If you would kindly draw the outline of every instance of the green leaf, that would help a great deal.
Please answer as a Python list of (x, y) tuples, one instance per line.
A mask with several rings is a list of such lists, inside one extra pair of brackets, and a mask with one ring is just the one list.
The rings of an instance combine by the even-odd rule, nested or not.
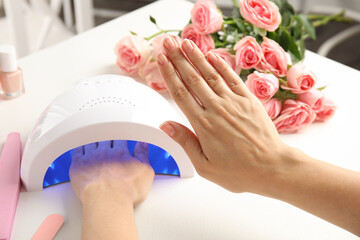
[(303, 59), (302, 58), (302, 54), (300, 53), (298, 45), (296, 43), (291, 35), (286, 31), (286, 34), (289, 34), (290, 39), (289, 44), (289, 49), (292, 54), (299, 60)]
[(282, 2), (282, 11), (284, 12), (288, 12), (292, 15), (296, 14), (295, 13), (293, 6), (286, 0), (281, 0)]
[(264, 37), (268, 34), (267, 33), (266, 29), (261, 28), (254, 26), (254, 32), (256, 35), (260, 35), (260, 36)]
[(288, 90), (286, 90), (279, 88), (279, 89), (274, 96), (274, 98), (275, 98), (279, 100), (283, 103), (288, 99), (296, 100), (297, 99), (297, 95)]
[(232, 13), (232, 17), (235, 19), (240, 18), (241, 17), (239, 8), (234, 8)]
[(294, 39), (300, 39), (300, 38), (302, 34), (302, 28), (303, 26), (301, 18), (297, 15), (295, 15), (295, 18), (294, 16), (296, 22), (295, 26), (293, 30), (293, 35)]
[(281, 35), (280, 36), (279, 43), (281, 46), (285, 51), (286, 53), (289, 49), (290, 41), (290, 34), (287, 34), (287, 31), (283, 31)]
[(305, 55), (305, 49), (306, 51), (305, 47), (305, 43), (304, 39), (300, 39), (297, 44), (299, 47), (301, 56), (301, 60), (304, 59)]
[(239, 5), (237, 0), (233, 0), (233, 4), (234, 8), (239, 8)]
[(279, 38), (276, 32), (267, 32), (267, 37), (277, 42), (279, 42)]
[(128, 31), (130, 32), (130, 34), (134, 35), (138, 35), (138, 34), (132, 31)]
[(282, 3), (278, 0), (269, 0), (275, 3), (279, 9), (282, 9)]
[(281, 25), (286, 27), (287, 26), (289, 25), (291, 21), (291, 17), (292, 15), (288, 12), (284, 12), (282, 15), (282, 20)]
[(239, 19), (235, 19), (237, 27), (239, 28), (241, 32), (245, 34), (246, 32), (246, 27), (243, 22)]
[(315, 40), (316, 38), (315, 28), (314, 27), (312, 23), (311, 23), (306, 15), (300, 14), (299, 16), (305, 29), (305, 32), (308, 33), (311, 38)]
[(150, 15), (149, 18), (150, 16), (150, 21), (156, 25), (157, 23), (156, 24), (156, 19)]
[(295, 42), (293, 38), (286, 29), (285, 29), (280, 37), (280, 44), (284, 49), (285, 51), (289, 51), (299, 60), (303, 59), (302, 58), (302, 56), (299, 50), (299, 48), (297, 44)]
[(321, 91), (325, 89), (328, 85), (327, 85), (317, 88), (320, 92)]

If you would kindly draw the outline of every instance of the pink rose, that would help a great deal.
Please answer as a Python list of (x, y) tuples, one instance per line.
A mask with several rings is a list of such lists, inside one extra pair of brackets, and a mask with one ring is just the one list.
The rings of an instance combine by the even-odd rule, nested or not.
[(305, 68), (305, 65), (298, 63), (290, 68), (287, 74), (287, 86), (282, 86), (283, 89), (287, 89), (292, 91), (293, 93), (297, 94), (302, 93), (308, 91), (313, 88), (316, 82), (316, 76), (310, 71)]
[(316, 89), (311, 89), (310, 91), (302, 93), (297, 96), (297, 100), (305, 103), (311, 107), (316, 113), (320, 111), (322, 109), (324, 98), (324, 96), (321, 91), (320, 91)]
[(159, 53), (165, 53), (163, 45), (163, 43), (167, 36), (171, 36), (175, 42), (176, 42), (180, 45), (181, 44), (181, 40), (179, 36), (175, 36), (168, 34), (160, 34), (153, 39), (152, 44), (153, 49), (152, 56), (156, 59)]
[(334, 115), (336, 108), (336, 106), (332, 100), (325, 98), (323, 102), (323, 105), (321, 110), (317, 112), (316, 119), (314, 120), (321, 122), (323, 122), (329, 119)]
[(264, 103), (263, 104), (264, 107), (268, 114), (271, 119), (275, 119), (280, 113), (282, 108), (282, 102), (275, 98), (272, 98), (272, 99)]
[(232, 69), (239, 75), (240, 73), (240, 69), (237, 65), (236, 63), (235, 56), (229, 53), (229, 50), (226, 48), (218, 48), (216, 49), (211, 50), (208, 52), (211, 52), (220, 57), (226, 62), (227, 62)]
[(146, 81), (147, 85), (153, 89), (159, 92), (166, 91), (167, 87), (165, 81), (164, 81), (158, 68), (156, 60), (155, 60), (151, 57), (149, 57), (145, 64), (140, 67), (139, 72), (139, 76)]
[(215, 48), (215, 44), (213, 39), (211, 36), (211, 35), (206, 34), (204, 35), (197, 32), (194, 28), (193, 24), (188, 24), (183, 30), (181, 35), (182, 39), (189, 39), (193, 41), (201, 51), (205, 54), (210, 50)]
[(256, 71), (250, 75), (249, 74), (245, 83), (246, 85), (249, 89), (261, 102), (265, 102), (271, 99), (276, 92), (278, 91), (279, 85), (279, 81), (274, 75), (270, 74), (262, 73)]
[(262, 58), (262, 50), (260, 46), (257, 42), (255, 38), (250, 36), (247, 36), (243, 38), (234, 46), (234, 50), (236, 51), (236, 63), (240, 68), (245, 69), (251, 69), (256, 67), (260, 62)]
[(216, 5), (210, 0), (198, 0), (193, 7), (191, 11), (191, 20), (194, 26), (194, 29), (198, 32), (204, 34), (210, 34), (216, 32), (221, 29), (223, 21), (222, 15), (221, 14)]
[(302, 102), (288, 99), (285, 102), (282, 110), (279, 117), (273, 121), (279, 133), (293, 133), (305, 128), (311, 124), (315, 120), (316, 115), (312, 108), (308, 105)]
[(240, 12), (243, 18), (257, 27), (266, 29), (268, 31), (272, 32), (276, 30), (279, 26), (281, 22), (281, 15), (277, 6), (272, 2), (268, 0), (240, 0), (239, 6), (240, 8)]
[(263, 58), (261, 62), (258, 66), (258, 70), (269, 71), (278, 77), (283, 77), (287, 75), (287, 71), (288, 61), (287, 56), (285, 52), (281, 46), (276, 42), (268, 38), (264, 37), (264, 39), (261, 45), (262, 50), (263, 54)]
[(149, 43), (143, 38), (138, 36), (130, 35), (132, 36), (127, 36), (123, 38), (116, 44), (115, 49), (115, 53), (117, 57), (117, 64), (119, 68), (129, 74), (136, 74), (140, 66), (145, 63), (145, 62), (151, 53), (151, 49)]

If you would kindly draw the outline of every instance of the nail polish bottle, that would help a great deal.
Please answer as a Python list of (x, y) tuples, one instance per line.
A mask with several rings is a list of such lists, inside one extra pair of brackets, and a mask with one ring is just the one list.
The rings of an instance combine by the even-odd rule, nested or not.
[(15, 49), (12, 45), (1, 45), (0, 48), (0, 96), (4, 98), (9, 99), (22, 95), (25, 92), (24, 87), (21, 69), (17, 65)]

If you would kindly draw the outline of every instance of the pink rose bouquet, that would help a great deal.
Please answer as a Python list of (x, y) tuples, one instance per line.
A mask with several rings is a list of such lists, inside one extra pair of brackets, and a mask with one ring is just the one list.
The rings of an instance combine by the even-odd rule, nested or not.
[(150, 87), (159, 92), (166, 91), (167, 89), (165, 82), (161, 76), (161, 74), (157, 66), (156, 60), (152, 58), (148, 58), (147, 62), (139, 68), (139, 76), (146, 81), (146, 84)]
[(322, 109), (317, 112), (315, 121), (322, 122), (323, 122), (327, 120), (333, 116), (335, 112), (336, 108), (336, 107), (335, 103), (331, 100), (327, 98), (325, 98), (322, 103)]
[(280, 133), (292, 133), (303, 129), (314, 121), (324, 122), (334, 115), (336, 108), (334, 103), (321, 92), (325, 87), (315, 88), (317, 77), (302, 62), (305, 56), (305, 40), (309, 37), (315, 39), (315, 28), (332, 20), (341, 21), (343, 17), (343, 13), (326, 16), (318, 16), (314, 20), (305, 15), (296, 13), (287, 0), (233, 0), (234, 10), (232, 16), (224, 16), (212, 0), (198, 0), (194, 5), (190, 13), (191, 17), (188, 24), (181, 29), (164, 30), (157, 23), (154, 17), (150, 16), (150, 20), (160, 31), (148, 37), (142, 37), (131, 31), (132, 36), (127, 36), (121, 39), (115, 46), (116, 62), (119, 68), (125, 73), (131, 75), (137, 75), (145, 81), (147, 85), (157, 91), (162, 92), (167, 90), (166, 85), (157, 67), (156, 59), (159, 53), (164, 51), (163, 42), (167, 36), (172, 36), (178, 45), (185, 39), (192, 40), (204, 54), (211, 52), (222, 58), (244, 81), (247, 87), (261, 102)]
[(116, 62), (119, 68), (125, 72), (129, 74), (136, 74), (141, 65), (144, 64), (151, 53), (150, 45), (145, 39), (138, 36), (126, 36), (117, 43), (115, 47), (115, 51), (117, 58)]
[(265, 71), (269, 71), (275, 75), (279, 77), (283, 77), (287, 75), (288, 60), (285, 52), (283, 48), (276, 42), (275, 41), (265, 37), (261, 45), (263, 56), (260, 66), (257, 69)]
[(287, 89), (292, 91), (293, 93), (297, 94), (309, 91), (310, 90), (315, 86), (316, 80), (316, 76), (310, 71), (306, 69), (305, 65), (301, 64), (303, 63), (298, 63), (290, 68), (287, 74), (287, 86), (282, 86), (283, 89)]
[(279, 26), (281, 22), (281, 15), (278, 8), (275, 3), (267, 0), (240, 0), (240, 5), (239, 3), (240, 11), (242, 17), (255, 26), (261, 28), (265, 29), (271, 32), (275, 31)]
[(227, 62), (232, 69), (238, 74), (240, 74), (241, 66), (239, 66), (236, 62), (235, 56), (234, 55), (230, 53), (229, 49), (225, 48), (216, 48), (218, 49), (213, 49), (209, 51), (215, 54), (220, 57)]
[(316, 89), (313, 89), (311, 90), (298, 95), (296, 99), (307, 104), (316, 112), (320, 111), (322, 109), (323, 105), (324, 96), (320, 91)]
[(234, 47), (234, 49), (236, 52), (236, 64), (242, 69), (248, 69), (257, 68), (257, 67), (263, 58), (263, 54), (262, 50), (260, 46), (254, 37), (248, 36), (246, 36), (240, 40)]
[(296, 132), (310, 125), (315, 119), (316, 115), (312, 108), (308, 105), (302, 102), (298, 101), (290, 100), (290, 99), (285, 101), (283, 108), (278, 118), (274, 119), (274, 123), (279, 133), (291, 133)]
[(187, 39), (191, 40), (198, 46), (201, 51), (205, 54), (210, 50), (215, 48), (215, 43), (211, 35), (207, 34), (203, 34), (199, 32), (196, 31), (193, 24), (188, 24), (183, 30), (181, 35), (182, 39)]
[(152, 54), (151, 55), (155, 60), (159, 53), (165, 53), (163, 45), (163, 43), (167, 36), (172, 36), (176, 43), (177, 42), (179, 45), (181, 42), (181, 40), (179, 36), (173, 36), (169, 34), (161, 34), (155, 37), (154, 37), (151, 44), (153, 48)]
[(280, 113), (282, 109), (282, 105), (281, 101), (275, 98), (272, 98), (272, 99), (264, 103), (263, 102), (264, 107), (267, 112), (269, 116), (272, 120), (276, 118)]
[(222, 14), (220, 13), (215, 4), (215, 3), (210, 0), (200, 0), (195, 3), (195, 4), (192, 10), (191, 11), (191, 19), (194, 27), (197, 32), (204, 34), (210, 34), (216, 32), (220, 30), (222, 26), (223, 20)]
[(279, 86), (279, 81), (274, 75), (265, 73), (261, 73), (256, 71), (250, 75), (249, 74), (245, 83), (246, 85), (249, 89), (260, 101), (265, 102), (266, 102), (272, 98), (278, 90)]

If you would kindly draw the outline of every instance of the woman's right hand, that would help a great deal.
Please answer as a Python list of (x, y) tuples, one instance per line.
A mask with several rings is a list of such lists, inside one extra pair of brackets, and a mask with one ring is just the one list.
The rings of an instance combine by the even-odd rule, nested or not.
[(163, 54), (158, 55), (158, 65), (162, 75), (173, 98), (189, 120), (196, 134), (183, 125), (173, 122), (167, 122), (161, 125), (161, 129), (182, 146), (190, 158), (199, 175), (208, 179), (233, 192), (251, 192), (265, 195), (270, 182), (276, 177), (280, 177), (291, 163), (285, 159), (291, 149), (281, 141), (276, 129), (260, 101), (250, 92), (237, 74), (222, 59), (211, 53), (207, 54), (207, 59), (192, 41), (184, 40), (180, 48), (171, 38), (167, 38), (164, 43), (167, 56)]

